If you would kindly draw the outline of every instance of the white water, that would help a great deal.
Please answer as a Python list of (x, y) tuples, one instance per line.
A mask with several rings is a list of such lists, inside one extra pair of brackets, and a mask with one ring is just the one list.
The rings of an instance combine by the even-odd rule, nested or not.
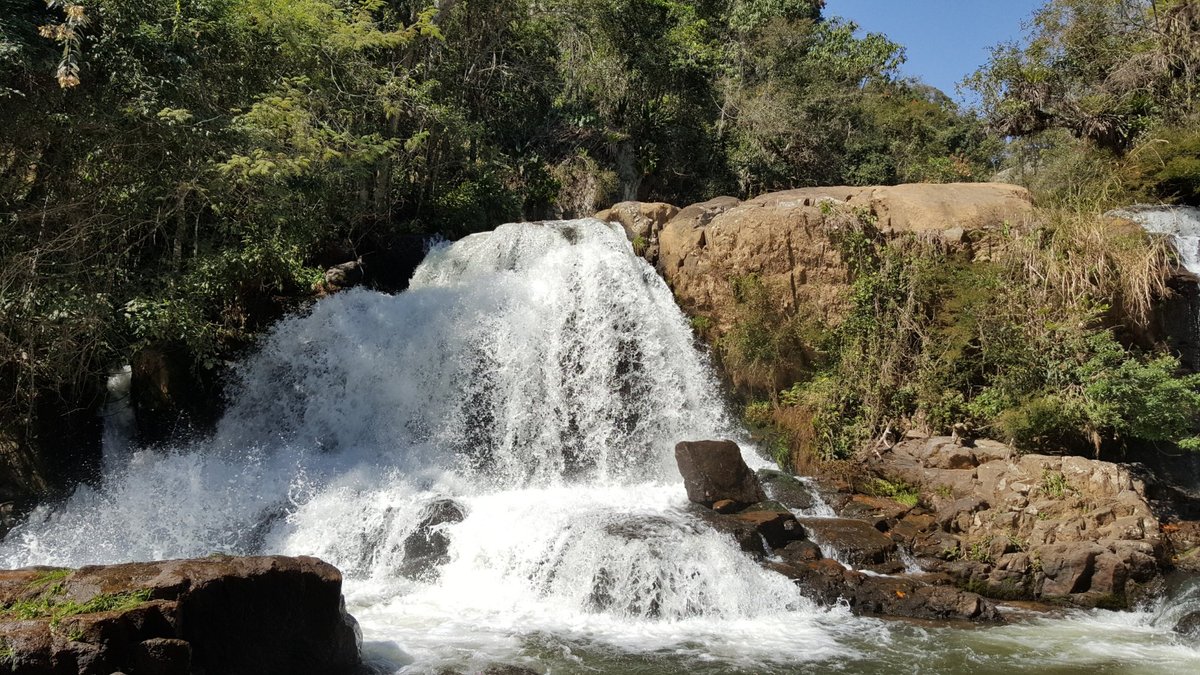
[(1200, 208), (1184, 206), (1180, 207), (1139, 205), (1112, 211), (1108, 215), (1126, 218), (1135, 222), (1148, 232), (1169, 235), (1179, 256), (1179, 263), (1192, 274), (1200, 275)]
[[(345, 571), (348, 607), (364, 628), (367, 659), (385, 672), (473, 671), (494, 663), (520, 664), (551, 672), (787, 672), (845, 666), (856, 672), (889, 672), (918, 666), (927, 672), (1006, 672), (1015, 664), (1048, 663), (1065, 673), (1059, 655), (1079, 653), (1080, 632), (1100, 636), (1080, 660), (1087, 670), (1124, 662), (1182, 671), (1200, 668), (1200, 653), (1171, 635), (1169, 617), (1102, 612), (984, 631), (928, 628), (854, 618), (844, 608), (818, 609), (787, 580), (749, 561), (728, 538), (704, 529), (692, 518), (671, 453), (676, 440), (741, 436), (723, 412), (715, 381), (667, 287), (645, 262), (634, 256), (621, 230), (594, 220), (508, 226), (434, 250), (401, 296), (352, 291), (323, 300), (307, 314), (282, 322), (240, 369), (228, 410), (213, 439), (163, 452), (135, 448), (107, 470), (101, 488), (82, 487), (63, 505), (42, 507), (0, 544), (0, 565), (78, 564), (206, 555), (213, 552), (319, 555)], [(451, 540), (445, 563), (415, 578), (402, 576), (403, 544), (433, 500), (450, 497), (463, 507), (465, 519), (438, 526)]]

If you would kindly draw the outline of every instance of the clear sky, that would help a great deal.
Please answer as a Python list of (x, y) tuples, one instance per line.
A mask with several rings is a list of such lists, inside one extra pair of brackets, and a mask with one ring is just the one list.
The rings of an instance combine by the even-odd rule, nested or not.
[(956, 94), (955, 85), (985, 62), (990, 45), (1022, 37), (1022, 26), (1046, 0), (827, 0), (824, 16), (840, 16), (855, 21), (864, 31), (885, 33), (891, 40), (906, 46), (907, 61), (902, 68), (903, 75), (917, 77), (942, 90), (952, 97), (970, 102), (972, 98), (963, 99)]

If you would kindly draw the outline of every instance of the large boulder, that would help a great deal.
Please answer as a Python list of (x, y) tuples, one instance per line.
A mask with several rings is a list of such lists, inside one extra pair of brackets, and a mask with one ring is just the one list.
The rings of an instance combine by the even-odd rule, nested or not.
[(807, 188), (767, 194), (743, 203), (729, 196), (682, 208), (658, 233), (658, 266), (686, 313), (708, 317), (719, 334), (729, 328), (735, 317), (735, 298), (732, 280), (755, 274), (788, 310), (800, 305), (828, 324), (839, 324), (847, 309), (850, 268), (837, 241), (850, 219), (860, 218), (874, 223), (873, 229), (886, 238), (909, 235), (977, 257), (986, 257), (989, 233), (1005, 226), (1024, 227), (1033, 217), (1032, 199), (1027, 191), (1014, 185), (981, 183), (975, 184), (926, 184), (883, 187), (839, 187)]
[(745, 505), (763, 501), (766, 497), (757, 476), (744, 462), (740, 449), (734, 441), (711, 441), (681, 442), (675, 446), (675, 457), (690, 501), (710, 507), (716, 502), (726, 500)]
[(0, 660), (0, 673), (26, 674), (161, 673), (165, 675), (187, 675), (191, 673), (260, 674), (355, 673), (360, 665), (357, 623), (343, 609), (340, 571), (320, 560), (304, 557), (213, 557), (200, 559), (83, 567), (77, 570), (42, 568), (0, 571), (0, 621), (0, 631), (8, 657)]

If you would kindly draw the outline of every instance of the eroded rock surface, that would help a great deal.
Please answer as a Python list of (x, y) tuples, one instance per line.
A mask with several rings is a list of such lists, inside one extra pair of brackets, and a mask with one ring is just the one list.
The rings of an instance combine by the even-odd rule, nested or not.
[(1085, 458), (1020, 454), (1002, 444), (984, 439), (967, 448), (948, 437), (905, 440), (869, 465), (876, 474), (917, 487), (926, 506), (889, 519), (884, 527), (895, 541), (912, 549), (926, 567), (952, 573), (964, 584), (1001, 598), (1062, 599), (1078, 605), (1125, 606), (1131, 590), (1157, 576), (1165, 561), (1161, 526), (1147, 499), (1145, 484), (1129, 467)]
[[(767, 568), (793, 579), (807, 596), (826, 604), (847, 603), (856, 613), (885, 616), (982, 621), (1001, 621), (994, 605), (977, 594), (947, 585), (936, 586), (922, 579), (877, 572), (899, 572), (904, 568), (896, 560), (897, 544), (865, 521), (833, 518), (796, 518), (789, 500), (811, 506), (815, 498), (799, 481), (778, 472), (766, 472), (772, 495), (782, 501), (760, 501), (732, 512), (717, 511), (708, 491), (689, 486), (688, 490), (698, 522), (731, 537), (741, 548)], [(683, 469), (692, 459), (689, 446), (718, 447), (725, 473), (738, 475), (738, 485), (750, 493), (763, 493), (758, 476), (745, 467), (735, 443), (725, 442), (680, 443), (676, 452), (685, 481), (690, 472)], [(822, 554), (821, 544), (835, 548), (851, 567), (860, 565), (877, 573), (859, 571)], [(730, 470), (735, 454), (740, 468)]]
[(734, 291), (731, 280), (754, 274), (789, 306), (803, 306), (809, 311), (821, 312), (823, 321), (836, 326), (848, 306), (849, 265), (836, 241), (849, 216), (862, 215), (885, 238), (909, 234), (979, 260), (989, 257), (989, 232), (1006, 226), (1023, 227), (1033, 216), (1032, 198), (1024, 188), (1006, 184), (975, 183), (965, 184), (806, 188), (768, 194), (745, 202), (727, 196), (683, 208), (658, 232), (658, 266), (686, 313), (711, 319), (719, 333), (727, 329), (734, 319)]
[(359, 666), (359, 637), (355, 620), (345, 613), (341, 593), (342, 576), (336, 568), (313, 557), (227, 557), (83, 567), (75, 571), (43, 567), (0, 572), (0, 647), (8, 657), (0, 660), (0, 674), (103, 674), (113, 673), (187, 675), (192, 673), (257, 674), (353, 674)]

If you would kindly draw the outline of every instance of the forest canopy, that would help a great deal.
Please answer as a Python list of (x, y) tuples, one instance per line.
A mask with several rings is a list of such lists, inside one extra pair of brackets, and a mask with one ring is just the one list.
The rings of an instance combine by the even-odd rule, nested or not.
[(355, 255), (374, 241), (406, 233), (455, 237), (509, 220), (590, 214), (616, 200), (633, 198), (687, 203), (721, 194), (745, 195), (797, 185), (965, 180), (987, 176), (999, 146), (943, 93), (895, 75), (904, 57), (901, 46), (823, 12), (817, 0), (0, 0), (0, 279), (0, 417), (32, 424), (40, 400), (85, 401), (103, 371), (145, 344), (175, 344), (197, 368), (212, 368), (317, 281), (323, 253), (333, 249)]

